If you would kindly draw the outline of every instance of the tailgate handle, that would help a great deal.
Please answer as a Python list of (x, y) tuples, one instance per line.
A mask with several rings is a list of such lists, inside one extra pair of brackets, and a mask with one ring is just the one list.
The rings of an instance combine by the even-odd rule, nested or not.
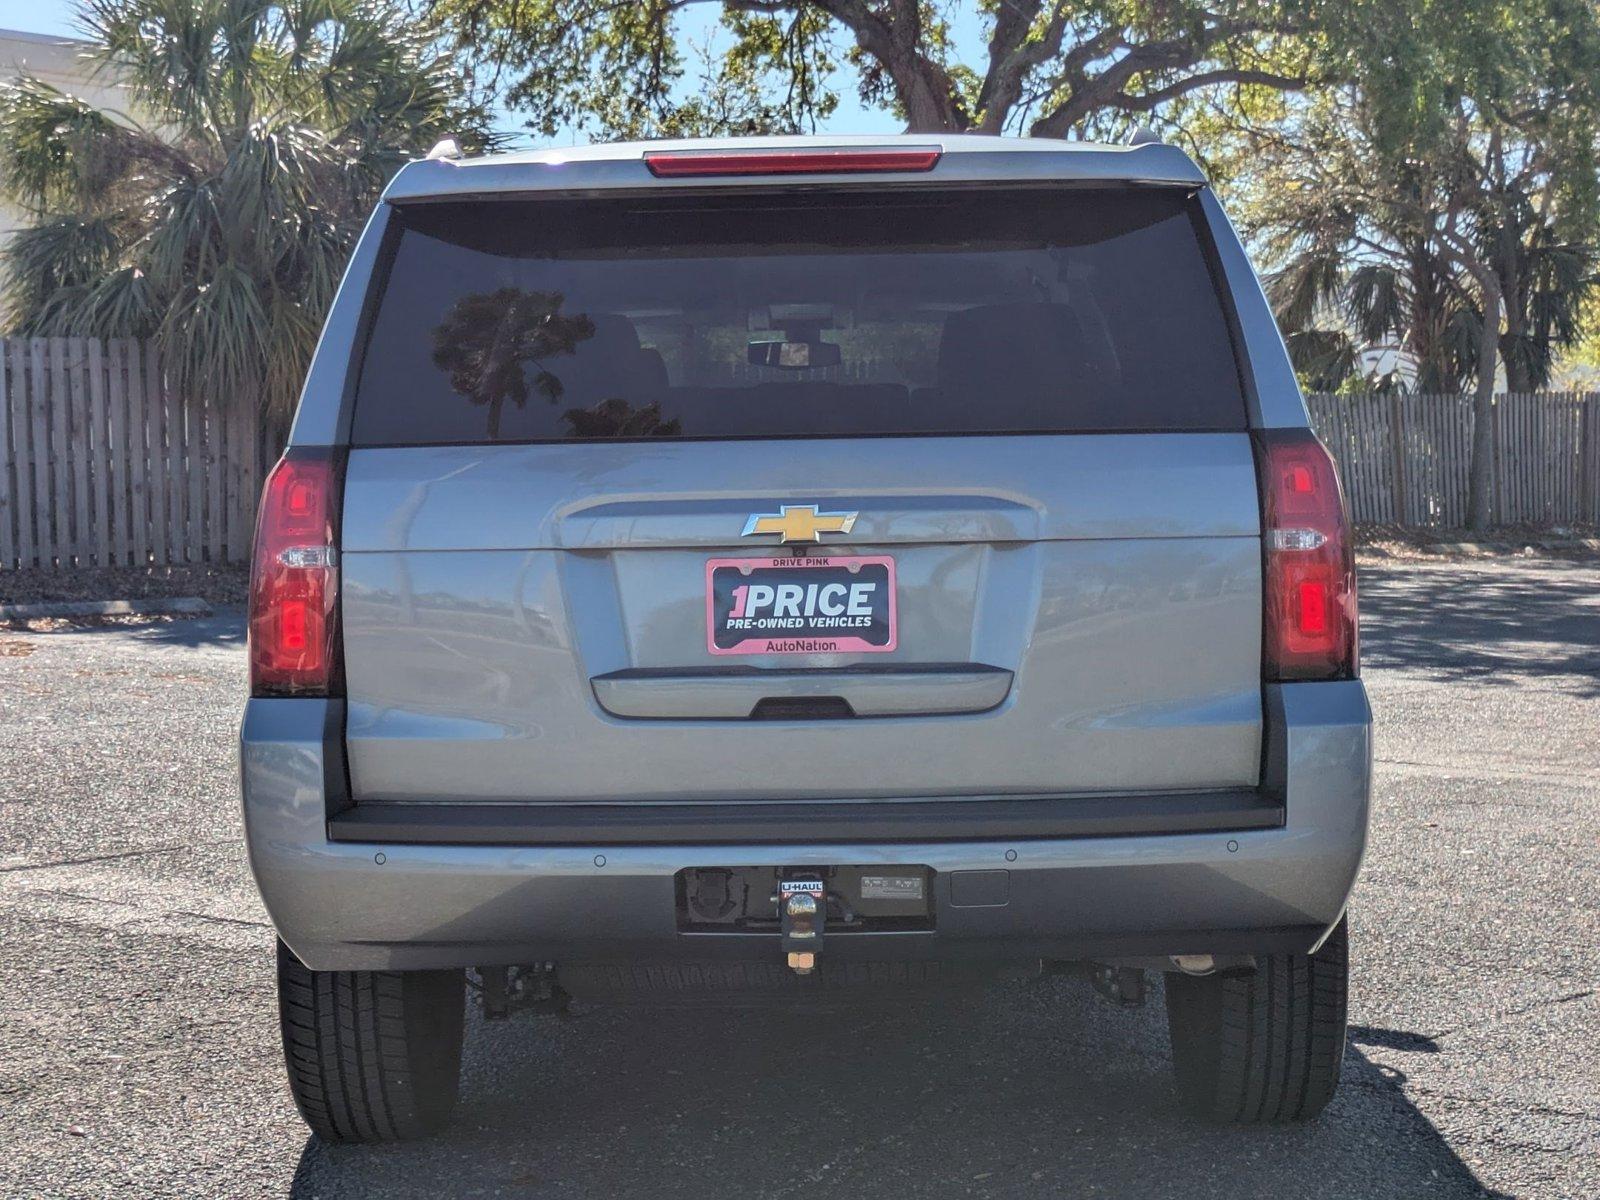
[(938, 664), (888, 668), (798, 669), (724, 668), (630, 669), (593, 677), (591, 684), (598, 704), (613, 716), (641, 719), (822, 719), (974, 713), (996, 708), (1011, 691), (1012, 671), (982, 664)]

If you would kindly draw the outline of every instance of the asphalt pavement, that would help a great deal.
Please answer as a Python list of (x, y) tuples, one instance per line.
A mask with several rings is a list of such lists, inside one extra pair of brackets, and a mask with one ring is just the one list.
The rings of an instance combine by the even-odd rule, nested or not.
[(999, 984), (958, 1004), (860, 1012), (583, 1010), (469, 1025), (461, 1109), (449, 1134), (411, 1147), (328, 1147), (309, 1137), (287, 1098), (276, 1029), (269, 932), (239, 842), (233, 742), (245, 679), (240, 615), (141, 626), (0, 634), (0, 1196), (839, 1197), (1322, 1197), (1600, 1197), (1600, 563), (1530, 559), (1374, 566), (1363, 570), (1364, 670), (1378, 719), (1376, 812), (1372, 843), (1352, 911), (1352, 1032), (1341, 1093), (1321, 1120), (1303, 1128), (1238, 1132), (1197, 1126), (1175, 1108), (1159, 989), (1144, 1010), (1116, 1011), (1075, 978)]

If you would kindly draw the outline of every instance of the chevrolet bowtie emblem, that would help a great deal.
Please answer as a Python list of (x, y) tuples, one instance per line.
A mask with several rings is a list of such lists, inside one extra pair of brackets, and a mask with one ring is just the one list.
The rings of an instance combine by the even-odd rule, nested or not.
[(849, 534), (858, 516), (857, 512), (819, 512), (816, 505), (782, 506), (778, 514), (751, 514), (741, 536), (778, 535), (781, 542), (821, 542), (823, 533)]

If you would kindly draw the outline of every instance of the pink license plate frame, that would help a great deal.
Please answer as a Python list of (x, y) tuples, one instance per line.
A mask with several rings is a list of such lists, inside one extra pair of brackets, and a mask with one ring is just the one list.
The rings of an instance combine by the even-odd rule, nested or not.
[[(823, 556), (800, 556), (716, 558), (707, 560), (705, 570), (705, 599), (707, 650), (715, 656), (736, 656), (832, 653), (884, 653), (896, 650), (898, 641), (897, 583), (894, 559), (890, 556), (831, 555)], [(718, 569), (733, 568), (747, 575), (756, 570), (786, 570), (836, 568), (853, 573), (862, 566), (884, 566), (887, 576), (887, 613), (888, 641), (883, 644), (876, 644), (858, 636), (846, 634), (755, 632), (731, 646), (717, 646), (717, 626), (714, 583)]]

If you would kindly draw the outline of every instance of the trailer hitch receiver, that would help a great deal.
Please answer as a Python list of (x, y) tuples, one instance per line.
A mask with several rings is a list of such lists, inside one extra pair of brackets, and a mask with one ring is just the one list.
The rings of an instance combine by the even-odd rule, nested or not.
[(821, 952), (826, 921), (827, 903), (825, 884), (820, 878), (791, 878), (779, 880), (777, 897), (780, 920), (781, 949), (785, 953), (787, 965), (799, 975), (808, 975), (815, 969), (817, 957)]

